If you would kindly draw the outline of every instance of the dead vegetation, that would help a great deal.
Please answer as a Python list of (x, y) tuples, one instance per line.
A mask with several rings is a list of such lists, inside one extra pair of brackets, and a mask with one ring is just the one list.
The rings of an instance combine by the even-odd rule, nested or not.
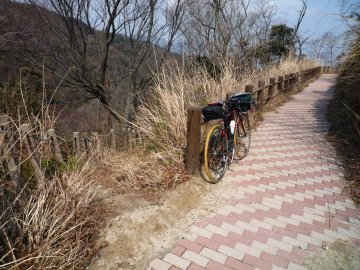
[[(97, 238), (97, 229), (99, 225), (99, 209), (94, 203), (94, 198), (96, 186), (89, 173), (90, 161), (79, 170), (49, 179), (30, 191), (26, 185), (20, 194), (15, 195), (16, 199), (11, 202), (1, 215), (1, 238), (3, 245), (1, 252), (2, 256), (0, 269), (78, 269), (82, 267), (85, 259), (91, 257), (96, 251), (93, 240)], [(5, 200), (10, 200), (8, 190), (5, 190)]]
[[(97, 252), (96, 242), (98, 231), (102, 221), (101, 216), (100, 205), (95, 202), (95, 197), (98, 186), (93, 177), (94, 160), (91, 158), (84, 160), (68, 156), (61, 165), (51, 156), (46, 132), (55, 125), (56, 116), (43, 96), (35, 111), (29, 104), (29, 100), (24, 98), (27, 90), (20, 77), (20, 83), (11, 90), (18, 95), (20, 100), (16, 100), (18, 106), (12, 107), (13, 111), (8, 114), (14, 117), (1, 117), (7, 121), (1, 125), (0, 134), (0, 269), (81, 269), (88, 258)], [(37, 142), (35, 149), (27, 148), (21, 126), (26, 123), (30, 124), (30, 131)], [(42, 173), (40, 176), (33, 163), (35, 156), (38, 161)], [(15, 118), (17, 108), (19, 117)], [(47, 91), (42, 89), (44, 96)]]
[[(347, 181), (347, 189), (352, 195), (357, 204), (360, 204), (360, 116), (360, 36), (359, 32), (354, 32), (355, 36), (353, 43), (348, 54), (340, 67), (337, 83), (335, 95), (328, 107), (328, 118), (331, 123), (331, 127), (329, 139), (333, 142), (337, 150), (338, 156), (341, 160), (345, 170), (345, 178)], [(356, 26), (359, 27), (359, 19)]]
[[(223, 71), (220, 78), (214, 78), (207, 73), (204, 69), (195, 67), (187, 68), (182, 68), (173, 63), (169, 63), (161, 72), (155, 75), (155, 81), (154, 85), (151, 89), (151, 94), (154, 98), (150, 101), (143, 102), (136, 115), (136, 125), (140, 127), (145, 134), (147, 141), (147, 149), (153, 152), (170, 154), (172, 158), (175, 162), (182, 162), (182, 150), (186, 147), (187, 113), (187, 109), (192, 106), (203, 106), (212, 101), (224, 100), (227, 93), (237, 93), (244, 92), (246, 84), (252, 84), (257, 85), (259, 80), (264, 80), (268, 81), (270, 77), (276, 77), (297, 72), (316, 66), (314, 62), (305, 61), (301, 61), (293, 57), (289, 57), (280, 64), (275, 66), (271, 65), (260, 72), (254, 70), (250, 70), (246, 73), (241, 75), (236, 73), (236, 69), (232, 62), (223, 63), (222, 69)], [(278, 103), (279, 98), (276, 99)]]
[[(101, 154), (85, 160), (76, 158), (68, 153), (63, 164), (56, 163), (51, 157), (46, 139), (47, 130), (53, 127), (57, 116), (43, 98), (37, 111), (28, 110), (27, 101), (23, 100), (24, 117), (11, 120), (12, 133), (20, 134), (19, 127), (25, 122), (30, 123), (35, 137), (40, 139), (34, 153), (38, 156), (45, 175), (44, 181), (39, 182), (29, 164), (29, 154), (21, 150), (21, 181), (15, 189), (6, 167), (1, 168), (1, 206), (2, 210), (0, 230), (1, 252), (1, 269), (45, 268), (54, 269), (80, 269), (97, 251), (97, 241), (103, 215), (109, 210), (110, 205), (99, 203), (97, 193), (99, 189), (113, 189), (120, 193), (137, 190), (150, 200), (159, 199), (162, 193), (189, 179), (189, 175), (184, 170), (184, 150), (186, 143), (186, 131), (187, 109), (191, 106), (201, 106), (210, 101), (223, 99), (227, 92), (241, 92), (249, 82), (257, 82), (259, 72), (253, 71), (239, 77), (231, 63), (223, 65), (222, 77), (214, 78), (201, 68), (182, 68), (173, 64), (155, 75), (155, 83), (151, 90), (151, 98), (143, 101), (136, 115), (136, 121), (132, 124), (138, 127), (144, 135), (144, 145), (119, 152), (107, 150)], [(277, 68), (270, 67), (264, 71), (263, 79), (269, 79), (265, 76), (276, 76), (309, 68), (313, 63), (289, 59)], [(12, 147), (10, 143), (2, 154), (2, 163), (6, 158), (6, 154)], [(20, 83), (19, 93), (21, 98), (23, 89)], [(19, 143), (21, 135), (14, 137)], [(274, 99), (277, 103), (280, 96)]]

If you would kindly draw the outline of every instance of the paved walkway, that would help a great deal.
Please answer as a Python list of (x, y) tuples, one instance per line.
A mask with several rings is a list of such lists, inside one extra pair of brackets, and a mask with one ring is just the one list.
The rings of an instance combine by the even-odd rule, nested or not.
[(320, 250), (326, 245), (339, 239), (350, 241), (360, 244), (360, 210), (355, 208), (351, 199), (343, 190), (343, 173), (336, 160), (335, 150), (325, 138), (329, 125), (325, 118), (326, 105), (333, 92), (331, 88), (334, 84), (336, 78), (331, 75), (324, 75), (302, 92), (294, 96), (294, 100), (284, 105), (276, 112), (266, 114), (264, 121), (253, 134), (253, 138), (249, 156), (237, 165), (233, 164), (224, 181), (229, 181), (239, 195), (229, 198), (226, 206), (219, 209), (208, 218), (194, 225), (177, 244), (173, 251), (160, 258), (153, 260), (150, 264), (150, 269), (266, 269), (304, 269), (303, 264), (304, 258)]

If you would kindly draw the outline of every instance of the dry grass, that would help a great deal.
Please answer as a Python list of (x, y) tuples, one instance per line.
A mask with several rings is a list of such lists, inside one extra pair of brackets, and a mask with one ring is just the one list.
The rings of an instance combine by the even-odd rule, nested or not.
[(360, 168), (360, 135), (354, 126), (352, 118), (348, 111), (341, 102), (342, 96), (337, 93), (330, 103), (328, 107), (327, 115), (330, 122), (331, 123), (330, 134), (328, 138), (334, 145), (337, 151), (337, 155), (340, 159), (345, 170), (345, 178), (347, 181), (346, 189), (352, 194), (352, 197), (357, 204), (360, 205), (360, 178), (359, 174)]
[[(2, 239), (6, 239), (6, 247), (1, 250), (1, 259), (0, 269), (79, 269), (89, 257), (94, 254), (95, 242), (99, 220), (99, 207), (93, 204), (96, 186), (91, 176), (91, 162), (87, 162), (84, 166), (75, 171), (45, 181), (42, 186), (38, 185), (27, 197), (22, 193), (18, 194), (2, 214), (0, 230), (2, 234)], [(25, 193), (26, 186), (23, 190)]]
[[(86, 161), (73, 160), (62, 164), (53, 164), (51, 160), (51, 153), (47, 138), (48, 129), (53, 128), (56, 117), (50, 108), (51, 98), (47, 99), (45, 95), (46, 91), (43, 89), (44, 96), (41, 103), (41, 108), (37, 114), (29, 110), (25, 99), (23, 99), (23, 114), (19, 115), (18, 119), (10, 118), (8, 128), (1, 135), (6, 134), (5, 141), (0, 146), (0, 269), (79, 269), (96, 250), (96, 242), (101, 214), (99, 210), (99, 205), (94, 203), (94, 198), (97, 188), (93, 175), (94, 162), (90, 159)], [(31, 131), (37, 144), (31, 155), (21, 141), (20, 126), (25, 122), (31, 124)], [(15, 156), (19, 161), (16, 168), (20, 174), (20, 178), (13, 178), (7, 165), (8, 153)], [(35, 172), (29, 161), (31, 156), (36, 156), (45, 172), (45, 178), (40, 179), (35, 176)], [(20, 93), (23, 97), (23, 90), (20, 83)]]
[(161, 153), (150, 153), (145, 151), (139, 147), (131, 151), (118, 152), (108, 151), (105, 153), (97, 170), (97, 179), (104, 179), (105, 175), (106, 180), (102, 182), (105, 186), (109, 185), (113, 187), (115, 182), (117, 187), (120, 191), (135, 190), (143, 189), (157, 191), (155, 190), (162, 191), (167, 190), (188, 179), (188, 176), (181, 165), (181, 158), (174, 159), (174, 155)]
[(328, 118), (331, 123), (331, 130), (329, 138), (334, 144), (337, 150), (338, 156), (341, 160), (345, 170), (345, 178), (347, 181), (347, 190), (351, 193), (354, 200), (360, 205), (360, 178), (359, 174), (360, 168), (360, 35), (358, 32), (350, 51), (340, 67), (337, 85), (337, 90), (335, 95), (328, 108)]
[(187, 114), (188, 108), (192, 106), (205, 106), (209, 101), (223, 100), (228, 92), (244, 92), (245, 86), (250, 83), (254, 84), (258, 79), (267, 79), (300, 71), (314, 66), (314, 62), (302, 61), (296, 59), (290, 58), (285, 60), (279, 66), (271, 66), (260, 71), (249, 71), (248, 74), (236, 74), (236, 70), (231, 62), (223, 64), (223, 71), (220, 79), (217, 80), (211, 77), (202, 69), (194, 67), (183, 69), (173, 63), (169, 63), (157, 76), (151, 93), (154, 99), (143, 103), (137, 114), (137, 123), (143, 130), (146, 135), (148, 143), (148, 147), (156, 152), (166, 152), (171, 151), (180, 152), (186, 146)]

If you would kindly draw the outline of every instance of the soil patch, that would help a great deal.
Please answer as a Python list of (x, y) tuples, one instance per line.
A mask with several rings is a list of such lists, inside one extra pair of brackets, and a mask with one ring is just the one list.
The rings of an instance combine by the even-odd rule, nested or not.
[(306, 259), (304, 263), (307, 268), (311, 270), (340, 270), (338, 269), (346, 270), (350, 270), (359, 269), (360, 263), (360, 249), (352, 243), (343, 241), (337, 241), (326, 247), (324, 251), (317, 255), (312, 256)]
[(147, 200), (138, 192), (131, 194), (117, 194), (110, 190), (103, 191), (102, 196), (106, 198), (105, 203), (111, 204), (114, 214), (104, 231), (100, 241), (100, 244), (103, 248), (93, 260), (87, 269), (91, 270), (98, 269), (106, 269), (110, 270), (121, 269), (145, 269), (148, 262), (153, 258), (172, 250), (173, 246), (187, 228), (198, 221), (207, 216), (216, 209), (224, 204), (226, 200), (222, 194), (229, 194), (231, 190), (227, 183), (226, 179), (216, 185), (211, 185), (199, 178), (192, 178), (191, 180), (176, 187), (175, 189), (163, 194), (159, 199), (151, 202)]

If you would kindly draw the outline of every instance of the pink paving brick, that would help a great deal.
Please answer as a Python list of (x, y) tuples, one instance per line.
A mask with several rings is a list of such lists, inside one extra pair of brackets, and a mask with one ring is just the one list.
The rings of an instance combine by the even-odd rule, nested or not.
[[(220, 227), (222, 223), (222, 221), (214, 217), (209, 217), (211, 218), (206, 218), (204, 221), (205, 224), (210, 224), (214, 225), (218, 227)], [(206, 227), (205, 225), (204, 229)]]
[(230, 257), (229, 257), (225, 263), (226, 266), (231, 268), (234, 269), (249, 270), (253, 270), (256, 268), (252, 266), (243, 262)]
[(204, 246), (213, 250), (217, 250), (220, 246), (221, 244), (210, 239), (200, 236), (196, 238), (195, 241), (198, 244)]
[(252, 256), (248, 254), (247, 253), (242, 261), (250, 265), (260, 269), (269, 270), (272, 268), (272, 265), (268, 262), (262, 260), (262, 259)]
[(198, 253), (202, 250), (203, 246), (199, 244), (194, 242), (187, 239), (181, 239), (177, 244), (186, 249), (188, 249), (194, 252)]
[(286, 229), (292, 231), (296, 233), (306, 234), (310, 234), (312, 229), (312, 226), (308, 224), (304, 223), (300, 223), (299, 227), (291, 224), (288, 224), (286, 227)]
[(276, 265), (283, 268), (287, 269), (289, 262), (287, 259), (283, 258), (280, 257), (275, 255), (275, 256), (268, 253), (262, 252), (262, 253), (260, 257), (263, 261), (268, 262), (270, 264)]
[(198, 222), (195, 224), (197, 227), (204, 228), (209, 224), (205, 221), (200, 221), (202, 222)]
[(235, 224), (238, 219), (238, 218), (235, 217), (235, 218), (231, 216), (226, 216), (221, 214), (217, 214), (213, 217), (218, 220), (219, 220), (220, 224), (219, 226), (224, 222), (231, 224)]
[(256, 240), (260, 242), (266, 243), (266, 242), (268, 238), (267, 236), (257, 232), (256, 233), (249, 231), (245, 230), (242, 236), (249, 239), (254, 240)]
[(187, 269), (188, 270), (206, 270), (207, 268), (202, 267), (192, 263)]
[(233, 270), (232, 268), (228, 267), (227, 266), (211, 260), (210, 261), (207, 266), (206, 269), (213, 270)]
[(232, 239), (228, 237), (226, 237), (216, 234), (214, 234), (210, 240), (220, 244), (223, 245), (229, 246), (230, 247), (234, 247), (236, 243), (237, 242)]
[(173, 249), (172, 253), (173, 253), (178, 256), (180, 257), (184, 252), (185, 250), (185, 248), (181, 246), (177, 246)]
[(227, 237), (235, 241), (236, 242), (241, 243), (247, 245), (251, 245), (252, 241), (252, 239), (251, 238), (247, 238), (242, 235), (237, 234), (230, 232)]
[[(338, 210), (336, 210), (336, 214), (338, 214), (340, 216), (347, 217), (347, 218), (350, 217), (357, 219), (359, 218), (359, 211), (354, 209), (348, 208), (346, 208), (346, 211)], [(337, 217), (339, 218), (341, 217)]]
[[(294, 96), (294, 100), (279, 108), (276, 114), (270, 112), (264, 116), (264, 120), (254, 133), (252, 144), (248, 157), (230, 170), (224, 180), (231, 189), (225, 192), (235, 192), (229, 194), (226, 208), (196, 223), (199, 228), (207, 228), (214, 233), (210, 239), (200, 236), (193, 241), (182, 239), (176, 244), (172, 254), (182, 256), (188, 250), (198, 253), (206, 253), (210, 260), (204, 268), (192, 263), (186, 270), (207, 269), (270, 269), (274, 266), (285, 268), (291, 263), (302, 265), (306, 257), (321, 252), (321, 245), (340, 238), (349, 239), (360, 246), (360, 232), (356, 232), (352, 226), (359, 221), (360, 211), (354, 208), (347, 192), (342, 191), (341, 168), (337, 168), (339, 161), (327, 159), (336, 156), (334, 148), (323, 138), (328, 126), (325, 115), (326, 104), (331, 97), (330, 87), (335, 83), (335, 78), (324, 74), (319, 80), (313, 83), (302, 92)], [(231, 252), (245, 254), (241, 261), (231, 256)], [(217, 257), (212, 259), (210, 253)]]

